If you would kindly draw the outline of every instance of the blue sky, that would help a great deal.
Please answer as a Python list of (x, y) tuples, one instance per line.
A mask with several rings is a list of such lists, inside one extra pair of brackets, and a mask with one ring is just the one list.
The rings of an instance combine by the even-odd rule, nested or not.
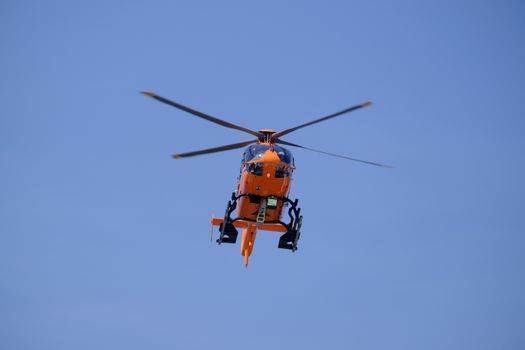
[[(0, 347), (4, 349), (247, 349), (522, 349), (525, 345), (524, 207), (525, 203), (524, 113), (525, 87), (524, 7), (519, 1), (322, 1), (88, 1), (4, 1), (0, 6), (0, 164)], [(260, 232), (248, 271), (244, 268), (238, 246), (210, 244), (210, 215), (221, 215), (237, 179), (241, 150), (177, 161), (170, 160), (170, 154), (247, 140), (245, 134), (210, 124), (138, 94), (146, 89), (250, 129), (270, 128), (281, 130), (370, 99), (374, 106), (291, 134), (286, 140), (315, 148), (393, 165), (395, 169), (381, 169), (295, 149), (296, 168), (291, 195), (300, 199), (305, 219), (298, 253), (277, 249), (278, 234)]]

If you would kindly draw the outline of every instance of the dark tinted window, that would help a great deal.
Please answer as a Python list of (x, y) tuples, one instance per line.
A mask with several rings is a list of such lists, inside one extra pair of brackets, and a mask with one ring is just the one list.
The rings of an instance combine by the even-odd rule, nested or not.
[(275, 177), (277, 178), (281, 178), (288, 177), (290, 173), (289, 173), (288, 169), (287, 171), (283, 165), (277, 165), (275, 171)]
[(247, 165), (247, 171), (251, 173), (252, 174), (259, 176), (262, 176), (263, 167), (262, 163), (252, 163)]

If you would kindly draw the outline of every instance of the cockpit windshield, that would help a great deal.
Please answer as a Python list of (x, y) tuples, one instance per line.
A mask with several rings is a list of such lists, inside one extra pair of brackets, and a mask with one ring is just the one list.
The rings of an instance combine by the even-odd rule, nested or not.
[[(257, 145), (252, 145), (247, 148), (244, 153), (244, 161), (246, 162), (260, 159), (262, 156), (270, 147), (269, 145), (265, 145), (255, 144)], [(292, 153), (287, 149), (283, 147), (279, 146), (272, 146), (274, 150), (282, 161), (289, 165), (294, 166), (294, 159)]]
[(294, 159), (292, 153), (287, 149), (283, 147), (278, 146), (274, 146), (273, 148), (281, 160), (287, 164), (293, 166), (294, 164)]

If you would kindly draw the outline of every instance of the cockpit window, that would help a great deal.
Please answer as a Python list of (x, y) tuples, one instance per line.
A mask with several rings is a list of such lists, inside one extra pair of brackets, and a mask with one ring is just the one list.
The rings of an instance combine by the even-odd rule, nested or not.
[(275, 177), (278, 178), (284, 178), (289, 176), (290, 174), (289, 170), (284, 166), (282, 165), (277, 165), (275, 169)]
[[(244, 161), (246, 162), (260, 159), (265, 152), (271, 147), (267, 145), (252, 145), (247, 148), (244, 153)], [(294, 165), (294, 161), (292, 153), (287, 149), (283, 147), (277, 146), (273, 146), (273, 149), (277, 154), (282, 161), (289, 165)]]
[(269, 146), (265, 145), (250, 145), (246, 150), (244, 154), (244, 161), (247, 162), (252, 160), (256, 160), (261, 158), (264, 153), (269, 149)]
[(283, 147), (278, 146), (274, 146), (274, 149), (277, 153), (280, 159), (287, 164), (293, 166), (294, 161), (292, 153), (287, 149)]
[(262, 176), (263, 168), (263, 164), (259, 162), (257, 163), (252, 163), (248, 164), (247, 169), (248, 172), (257, 176)]

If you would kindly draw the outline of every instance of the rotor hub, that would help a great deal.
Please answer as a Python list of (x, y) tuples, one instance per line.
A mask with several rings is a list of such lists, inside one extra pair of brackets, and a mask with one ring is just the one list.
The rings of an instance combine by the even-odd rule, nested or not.
[(263, 142), (267, 143), (271, 141), (271, 136), (277, 132), (271, 129), (262, 129), (258, 131), (261, 136), (259, 138), (260, 141)]

